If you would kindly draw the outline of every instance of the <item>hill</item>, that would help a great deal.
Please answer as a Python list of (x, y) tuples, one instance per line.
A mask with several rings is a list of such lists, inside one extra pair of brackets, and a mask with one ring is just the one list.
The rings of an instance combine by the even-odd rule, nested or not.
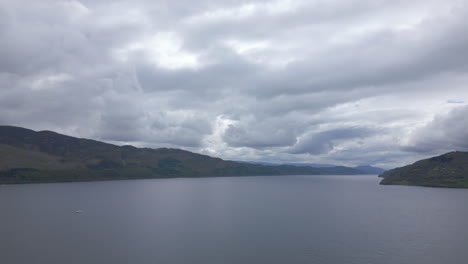
[(369, 165), (360, 165), (362, 166), (357, 166), (353, 168), (356, 169), (362, 172), (364, 173), (362, 174), (380, 174), (386, 171), (383, 169), (378, 167), (374, 167)]
[(435, 157), (418, 161), (413, 164), (387, 171), (380, 175), (383, 179), (380, 184), (387, 185), (408, 185), (436, 187), (468, 188), (468, 152), (457, 152), (448, 153)]
[(59, 134), (51, 131), (42, 131), (38, 132), (24, 128), (9, 126), (0, 126), (0, 183), (64, 182), (73, 181), (84, 181), (153, 178), (196, 177), (267, 175), (310, 175), (323, 174), (318, 168), (306, 168), (286, 165), (274, 166), (241, 163), (219, 159), (178, 149), (162, 148), (158, 149), (138, 148), (131, 146), (118, 146), (94, 140), (77, 138)]
[[(336, 175), (351, 175), (380, 174), (384, 172), (385, 170), (381, 168), (375, 167), (368, 165), (364, 165), (353, 167), (339, 166), (328, 164), (304, 163), (284, 163), (283, 165), (287, 165), (299, 167), (308, 167), (319, 168), (321, 174)], [(248, 162), (242, 161), (243, 163), (258, 164), (266, 165), (271, 166), (277, 166), (278, 164), (269, 163), (265, 162)]]

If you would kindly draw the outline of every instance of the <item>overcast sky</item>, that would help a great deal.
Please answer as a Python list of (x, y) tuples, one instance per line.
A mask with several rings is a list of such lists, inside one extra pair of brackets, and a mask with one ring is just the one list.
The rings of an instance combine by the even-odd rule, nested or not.
[(60, 1), (0, 0), (0, 124), (21, 126), (37, 130), (52, 130), (69, 135), (138, 146), (181, 148), (226, 159), (275, 162), (315, 162), (345, 165), (369, 164), (386, 167), (399, 166), (423, 158), (453, 150), (468, 150), (468, 26), (466, 19), (468, 0), (290, 0), (268, 1), (200, 0), (144, 0), (130, 1), (78, 0)]

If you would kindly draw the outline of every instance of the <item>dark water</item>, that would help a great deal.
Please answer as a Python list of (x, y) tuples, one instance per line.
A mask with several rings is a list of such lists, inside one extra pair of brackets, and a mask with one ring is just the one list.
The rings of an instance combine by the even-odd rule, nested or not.
[(282, 177), (254, 177), (148, 180), (58, 184), (12, 185), (0, 185), (0, 264), (26, 263), (62, 264), (179, 263), (221, 264), (238, 263), (308, 263), (328, 264), (353, 263), (359, 264), (372, 263), (451, 264), (468, 263), (468, 190), (442, 189), (398, 186), (379, 186), (377, 176), (286, 176)]

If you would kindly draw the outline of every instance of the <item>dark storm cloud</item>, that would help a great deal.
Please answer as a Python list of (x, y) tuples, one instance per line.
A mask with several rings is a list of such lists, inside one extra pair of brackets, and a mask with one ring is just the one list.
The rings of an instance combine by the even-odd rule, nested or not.
[(192, 5), (183, 0), (163, 1), (66, 1), (54, 0), (34, 1), (2, 0), (0, 7), (0, 123), (39, 129), (47, 129), (82, 137), (90, 137), (120, 144), (133, 144), (152, 147), (180, 147), (225, 158), (278, 161), (310, 161), (346, 164), (368, 163), (392, 166), (421, 153), (443, 151), (443, 145), (456, 149), (465, 149), (463, 128), (458, 128), (456, 121), (466, 125), (462, 113), (466, 110), (455, 110), (445, 117), (440, 116), (428, 123), (432, 117), (459, 105), (454, 103), (468, 100), (466, 85), (468, 81), (468, 33), (465, 25), (466, 1), (382, 1), (360, 0), (347, 1), (293, 0), (264, 1), (202, 0)]

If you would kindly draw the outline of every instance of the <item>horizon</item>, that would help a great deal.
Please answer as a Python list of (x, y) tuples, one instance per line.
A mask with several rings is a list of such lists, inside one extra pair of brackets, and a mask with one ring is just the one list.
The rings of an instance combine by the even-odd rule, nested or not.
[[(372, 164), (333, 164), (316, 162), (306, 162), (308, 161), (300, 162), (289, 162), (285, 161), (269, 162), (264, 161), (248, 160), (231, 159), (227, 161), (231, 161), (245, 163), (257, 164), (268, 165), (274, 165), (272, 166), (281, 165), (297, 165), (314, 167), (318, 168), (335, 167), (341, 167), (341, 166), (350, 168), (367, 167), (379, 168), (380, 169), (389, 170), (398, 167), (379, 167)], [(50, 132), (64, 136), (72, 137), (74, 138), (95, 141), (110, 144), (119, 147), (123, 147), (127, 146), (139, 148), (148, 148), (144, 146), (136, 146), (127, 144), (121, 145), (117, 143), (102, 141), (96, 139), (90, 138), (84, 138), (74, 137), (70, 135), (62, 134), (55, 131), (49, 130), (35, 130), (28, 128), (17, 126), (2, 124), (0, 124), (0, 128), (3, 127), (11, 127), (15, 128), (24, 129), (36, 132)], [(197, 154), (207, 155), (205, 154), (179, 148), (169, 148), (164, 147), (160, 148), (149, 148), (152, 149), (173, 149), (187, 151)], [(455, 150), (450, 152), (459, 152)], [(210, 157), (219, 158), (214, 156)], [(447, 154), (445, 153), (440, 155)]]
[(88, 138), (118, 145), (157, 148), (176, 148), (229, 160), (245, 159), (254, 162), (285, 163), (321, 163), (348, 166), (363, 164), (386, 168), (398, 167), (451, 151), (468, 151), (468, 29), (465, 22), (468, 1), (380, 1), (358, 0), (349, 2), (312, 0), (240, 1), (198, 1), (195, 6), (186, 1), (158, 1), (50, 0), (44, 1), (4, 0), (0, 5), (0, 108), (0, 123), (40, 130), (46, 130), (81, 138)]

